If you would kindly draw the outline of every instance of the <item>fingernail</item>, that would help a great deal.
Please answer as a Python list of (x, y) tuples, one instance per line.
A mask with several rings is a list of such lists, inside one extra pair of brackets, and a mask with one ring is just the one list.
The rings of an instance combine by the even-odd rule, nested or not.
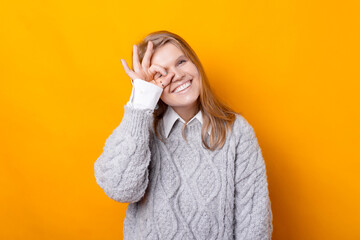
[(165, 75), (167, 75), (167, 72), (165, 70)]

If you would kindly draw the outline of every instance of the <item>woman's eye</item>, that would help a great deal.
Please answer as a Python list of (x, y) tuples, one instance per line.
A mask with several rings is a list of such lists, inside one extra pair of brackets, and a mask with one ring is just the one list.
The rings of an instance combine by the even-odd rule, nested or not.
[(186, 60), (181, 60), (180, 59), (179, 64), (183, 62), (186, 62)]

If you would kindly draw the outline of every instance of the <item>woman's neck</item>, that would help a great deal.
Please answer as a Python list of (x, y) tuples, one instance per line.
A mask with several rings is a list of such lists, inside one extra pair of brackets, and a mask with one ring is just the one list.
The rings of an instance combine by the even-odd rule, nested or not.
[(194, 104), (189, 106), (179, 106), (181, 107), (176, 106), (172, 107), (175, 112), (187, 123), (190, 120), (198, 113), (199, 109), (199, 107), (197, 103)]

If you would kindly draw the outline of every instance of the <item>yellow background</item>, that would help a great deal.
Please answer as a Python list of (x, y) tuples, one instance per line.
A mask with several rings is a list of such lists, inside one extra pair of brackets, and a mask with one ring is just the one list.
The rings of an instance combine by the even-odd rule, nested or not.
[(216, 93), (224, 101), (243, 114), (254, 127), (266, 162), (274, 222), (273, 239), (360, 239), (359, 222), (360, 210), (359, 137), (360, 133), (359, 62), (359, 1), (286, 1), (282, 0), (264, 1), (128, 1), (35, 1), (2, 1), (0, 7), (0, 102), (1, 106), (0, 195), (0, 239), (121, 239), (124, 215), (127, 205), (108, 198), (95, 181), (93, 166), (108, 136), (121, 120), (125, 105), (130, 96), (132, 86), (121, 65), (120, 59), (124, 58), (131, 67), (132, 45), (151, 31), (168, 30), (180, 35), (194, 48), (203, 64)]

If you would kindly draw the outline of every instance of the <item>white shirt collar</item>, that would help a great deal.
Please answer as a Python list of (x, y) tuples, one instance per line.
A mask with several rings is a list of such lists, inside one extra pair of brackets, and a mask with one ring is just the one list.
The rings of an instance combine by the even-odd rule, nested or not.
[[(168, 106), (166, 112), (165, 112), (163, 117), (164, 129), (165, 137), (167, 138), (173, 126), (177, 119), (178, 119), (185, 124), (185, 122), (174, 110), (171, 106)], [(200, 109), (199, 112), (186, 124), (188, 124), (194, 120), (195, 118), (199, 120), (202, 125), (203, 122), (202, 113)], [(209, 136), (211, 131), (211, 127), (210, 125), (208, 132)]]

